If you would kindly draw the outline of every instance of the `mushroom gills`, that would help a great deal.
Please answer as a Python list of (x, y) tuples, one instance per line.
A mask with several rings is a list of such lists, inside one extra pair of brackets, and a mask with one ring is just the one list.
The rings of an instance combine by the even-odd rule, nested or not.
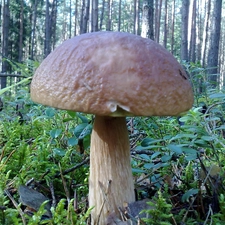
[(134, 114), (130, 112), (130, 108), (126, 106), (122, 105), (115, 101), (109, 101), (107, 104), (108, 109), (109, 107), (110, 112), (113, 112), (109, 115), (114, 117), (129, 116), (134, 116)]

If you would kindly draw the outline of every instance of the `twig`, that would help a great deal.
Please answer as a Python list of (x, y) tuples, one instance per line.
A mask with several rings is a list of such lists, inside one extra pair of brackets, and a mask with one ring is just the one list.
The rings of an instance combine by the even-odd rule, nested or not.
[(23, 76), (19, 74), (8, 74), (0, 73), (0, 77), (14, 77), (23, 78), (27, 78), (27, 76)]
[(127, 210), (125, 207), (126, 211), (124, 213), (124, 210), (120, 207), (118, 207), (118, 211), (120, 212), (120, 215), (122, 219), (122, 221), (126, 221), (130, 220), (128, 221), (132, 223), (130, 224), (137, 224), (139, 218), (137, 219), (131, 215), (128, 211), (129, 211), (129, 206), (127, 206)]
[(149, 162), (149, 160), (142, 158), (138, 156), (139, 157), (132, 155), (131, 156), (132, 158), (137, 160), (145, 162)]
[(77, 197), (77, 193), (75, 189), (74, 191), (74, 211), (76, 212), (78, 209), (78, 204)]
[(39, 179), (40, 180), (42, 180), (49, 172), (50, 174), (50, 170), (48, 169), (47, 171), (43, 173)]
[(127, 221), (128, 217), (127, 219), (127, 215), (128, 215), (129, 216), (128, 212), (127, 214), (126, 216), (125, 214), (121, 208), (122, 207), (118, 207), (118, 210), (120, 214), (120, 216), (122, 219), (122, 221)]
[(177, 225), (175, 218), (172, 216), (172, 220), (174, 224), (175, 225)]
[(67, 187), (66, 182), (65, 180), (62, 172), (60, 163), (59, 162), (60, 173), (63, 185), (66, 195), (68, 203), (69, 206), (70, 200), (70, 195)]
[(73, 167), (66, 170), (62, 172), (61, 170), (61, 172), (56, 174), (54, 177), (57, 178), (61, 176), (61, 175), (65, 175), (79, 168), (85, 164), (89, 162), (89, 158), (88, 156), (85, 160), (78, 164), (74, 166)]
[[(206, 220), (205, 220), (203, 225), (206, 225), (208, 220), (211, 214), (212, 215), (213, 215), (213, 211), (212, 210), (211, 205), (209, 205), (209, 210), (207, 214)], [(212, 224), (212, 218), (211, 216), (211, 221), (210, 225)]]
[(155, 151), (149, 150), (137, 150), (133, 149), (135, 150), (131, 150), (131, 153), (132, 155), (141, 154), (151, 155), (155, 153)]
[(52, 198), (52, 207), (54, 207), (55, 208), (57, 203), (56, 202), (55, 194), (54, 189), (53, 183), (52, 180), (49, 184), (49, 186)]
[(34, 178), (32, 178), (26, 182), (25, 185), (25, 186), (29, 186), (31, 183), (35, 182)]
[(26, 221), (24, 215), (24, 213), (21, 209), (18, 204), (14, 199), (10, 193), (6, 188), (4, 191), (7, 196), (8, 196), (15, 207), (18, 211), (22, 219), (23, 223), (23, 225), (26, 225)]
[(147, 179), (149, 179), (150, 175), (154, 172), (151, 173), (146, 175), (139, 180), (136, 181), (136, 184), (140, 183), (144, 180)]
[[(17, 150), (13, 150), (6, 159), (5, 161), (1, 166), (0, 171), (1, 169), (5, 164), (6, 166), (6, 164), (10, 158), (15, 152)], [(2, 159), (4, 155), (3, 151), (0, 158), (2, 161)], [(4, 152), (4, 149), (3, 150)]]
[(97, 223), (95, 224), (99, 224), (99, 220), (104, 206), (105, 202), (108, 202), (109, 207), (111, 207), (110, 203), (109, 205), (107, 194), (108, 196), (109, 191), (112, 181), (113, 180), (109, 180), (108, 183), (108, 185), (105, 193), (104, 188), (104, 187), (102, 183), (99, 181), (99, 185), (103, 195), (104, 199), (104, 200), (101, 206), (100, 211), (98, 215)]
[(192, 208), (195, 200), (197, 196), (197, 194), (192, 200), (191, 204), (189, 205), (188, 209), (185, 214), (182, 220), (182, 223), (185, 223), (185, 221), (189, 212), (190, 208)]

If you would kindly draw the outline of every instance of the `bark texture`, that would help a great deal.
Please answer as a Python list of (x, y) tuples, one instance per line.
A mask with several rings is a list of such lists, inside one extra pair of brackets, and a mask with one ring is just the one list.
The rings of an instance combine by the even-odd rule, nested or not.
[(183, 0), (182, 3), (182, 33), (181, 37), (182, 41), (181, 48), (181, 60), (188, 61), (189, 61), (188, 56), (188, 25), (189, 8), (189, 0)]
[[(2, 58), (8, 58), (9, 48), (8, 46), (9, 42), (9, 37), (8, 39), (9, 34), (9, 30), (10, 14), (9, 8), (10, 2), (10, 0), (4, 0), (3, 13), (3, 21), (2, 43)], [(7, 60), (4, 60), (2, 63), (2, 73), (5, 73), (8, 69), (8, 64)], [(6, 77), (1, 77), (1, 87), (2, 89), (6, 87), (7, 80)]]
[(220, 37), (221, 25), (221, 20), (222, 4), (222, 0), (215, 0), (214, 4), (213, 15), (213, 20), (210, 38), (210, 43), (208, 56), (207, 65), (209, 69), (208, 72), (210, 76), (210, 81), (211, 81), (213, 86), (216, 86), (216, 82), (218, 81), (218, 76), (217, 74), (219, 73), (218, 66), (219, 46)]
[(141, 36), (145, 38), (147, 38), (154, 39), (153, 22), (154, 18), (153, 13), (154, 15), (154, 10), (153, 5), (154, 1), (150, 0), (144, 0), (143, 3), (142, 27), (142, 31)]

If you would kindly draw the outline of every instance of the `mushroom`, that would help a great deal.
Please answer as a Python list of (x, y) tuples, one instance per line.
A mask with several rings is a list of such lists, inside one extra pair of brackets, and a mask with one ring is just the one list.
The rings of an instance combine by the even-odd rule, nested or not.
[(89, 199), (89, 205), (94, 207), (91, 214), (92, 224), (106, 224), (107, 216), (111, 213), (119, 214), (118, 207), (122, 206), (124, 202), (130, 203), (135, 201), (134, 187), (130, 162), (130, 151), (128, 133), (125, 116), (176, 116), (189, 110), (193, 103), (193, 92), (187, 76), (181, 65), (177, 61), (168, 51), (154, 41), (131, 34), (119, 32), (94, 32), (80, 35), (64, 42), (45, 58), (35, 73), (31, 85), (31, 97), (33, 101), (53, 107), (87, 113), (95, 114), (95, 118), (91, 137), (90, 156)]

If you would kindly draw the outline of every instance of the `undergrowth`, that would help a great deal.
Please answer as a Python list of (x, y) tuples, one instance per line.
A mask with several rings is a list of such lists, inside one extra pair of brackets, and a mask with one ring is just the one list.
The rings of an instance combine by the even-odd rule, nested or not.
[[(225, 146), (225, 125), (224, 121), (225, 107), (225, 92), (209, 86), (206, 72), (198, 65), (190, 64), (187, 68), (192, 75), (191, 79), (195, 95), (195, 103), (192, 109), (186, 114), (179, 118), (171, 117), (146, 117), (126, 118), (130, 137), (132, 167), (138, 199), (149, 199), (148, 204), (151, 208), (143, 210), (148, 216), (144, 218), (134, 219), (142, 224), (186, 224), (224, 224), (225, 218), (224, 168), (225, 160), (224, 154)], [(28, 80), (20, 85), (15, 92), (11, 92), (9, 88), (0, 95), (3, 106), (0, 112), (0, 224), (10, 225), (15, 224), (88, 224), (88, 220), (91, 209), (88, 208), (88, 183), (89, 167), (88, 160), (93, 117), (89, 115), (67, 111), (62, 111), (36, 104), (30, 100)], [(51, 206), (48, 210), (51, 216), (46, 211), (47, 202), (40, 204), (39, 210), (31, 211), (32, 206), (24, 204), (18, 191), (21, 185), (26, 185), (41, 193), (49, 200)], [(198, 86), (200, 81), (202, 86)]]

